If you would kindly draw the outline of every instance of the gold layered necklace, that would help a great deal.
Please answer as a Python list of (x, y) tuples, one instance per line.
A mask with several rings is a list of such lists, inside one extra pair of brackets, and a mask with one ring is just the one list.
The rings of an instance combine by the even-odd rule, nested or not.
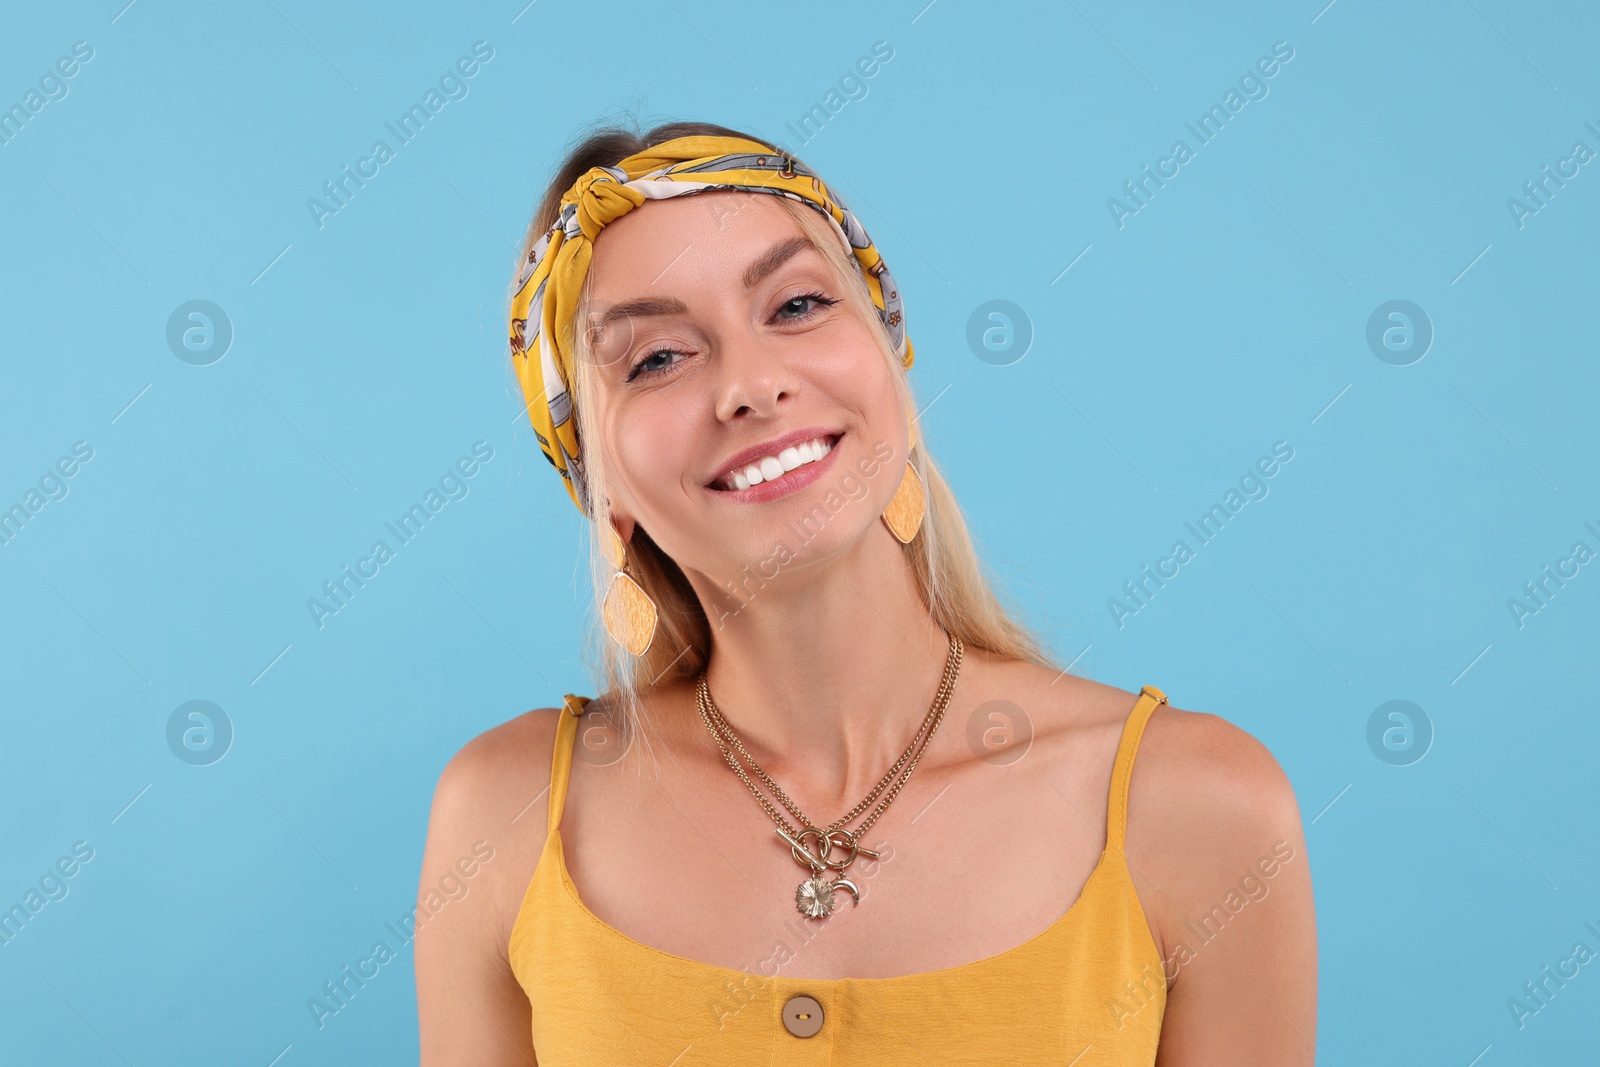
[[(869, 794), (848, 813), (823, 829), (811, 821), (750, 755), (711, 699), (706, 672), (701, 674), (696, 688), (700, 715), (726, 761), (776, 824), (776, 832), (789, 846), (793, 859), (811, 873), (795, 890), (796, 908), (808, 918), (827, 918), (834, 910), (837, 891), (849, 891), (853, 903), (859, 903), (859, 887), (842, 874), (859, 854), (877, 860), (879, 853), (861, 846), (860, 838), (891, 804), (911, 774), (942, 719), (962, 664), (963, 642), (951, 632), (944, 673), (934, 701), (910, 745)], [(729, 748), (730, 744), (749, 764), (759, 778), (799, 822), (794, 828), (756, 787)], [(881, 796), (881, 800), (862, 824), (852, 831), (843, 827)], [(828, 870), (836, 872), (832, 879), (823, 877)], [(843, 858), (832, 855), (837, 848)]]

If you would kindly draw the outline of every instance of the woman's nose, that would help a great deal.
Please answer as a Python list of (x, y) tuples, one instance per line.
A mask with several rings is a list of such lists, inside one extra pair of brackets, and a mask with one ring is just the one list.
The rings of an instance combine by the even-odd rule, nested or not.
[(721, 422), (749, 416), (771, 417), (797, 396), (799, 388), (798, 377), (776, 345), (764, 338), (743, 334), (721, 345), (715, 354), (717, 387), (716, 414)]

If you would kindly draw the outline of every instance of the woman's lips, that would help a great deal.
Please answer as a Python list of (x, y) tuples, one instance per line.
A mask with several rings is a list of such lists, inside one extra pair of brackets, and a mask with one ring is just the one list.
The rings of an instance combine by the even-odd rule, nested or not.
[[(785, 496), (813, 483), (832, 467), (842, 435), (826, 435), (798, 446), (791, 446), (803, 453), (815, 454), (815, 444), (819, 443), (826, 451), (821, 457), (807, 460), (769, 479), (762, 471), (763, 480), (756, 484), (747, 484), (746, 488), (722, 488), (722, 481), (707, 488), (733, 503), (762, 503)], [(782, 463), (777, 456), (770, 456), (763, 459), (768, 470), (772, 470), (772, 461)], [(744, 472), (740, 471), (738, 476), (743, 479)]]

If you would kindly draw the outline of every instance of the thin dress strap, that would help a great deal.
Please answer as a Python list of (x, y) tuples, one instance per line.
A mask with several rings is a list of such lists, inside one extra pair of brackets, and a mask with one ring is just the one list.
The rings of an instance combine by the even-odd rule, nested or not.
[(554, 832), (559, 825), (563, 811), (569, 779), (572, 753), (579, 720), (590, 698), (566, 694), (559, 717), (552, 757), (549, 791), (547, 832)]
[(1160, 689), (1148, 685), (1143, 687), (1141, 694), (1126, 719), (1113, 768), (1108, 802), (1107, 823), (1107, 847), (1121, 851), (1124, 845), (1127, 813), (1127, 801), (1133, 763), (1147, 722), (1157, 707), (1167, 702), (1167, 697)]

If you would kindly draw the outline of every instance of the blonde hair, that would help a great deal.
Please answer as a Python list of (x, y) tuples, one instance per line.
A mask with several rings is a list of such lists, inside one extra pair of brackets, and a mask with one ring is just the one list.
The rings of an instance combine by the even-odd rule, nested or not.
[[(708, 663), (712, 640), (711, 622), (682, 569), (650, 539), (644, 527), (636, 526), (627, 550), (627, 570), (657, 606), (657, 626), (652, 644), (643, 656), (634, 658), (608, 638), (597, 610), (614, 578), (601, 539), (610, 520), (605, 491), (605, 455), (594, 408), (596, 366), (584, 329), (575, 329), (572, 391), (591, 504), (590, 553), (593, 598), (587, 653), (599, 691), (618, 701), (628, 727), (641, 722), (640, 692), (660, 684), (696, 677)], [(935, 623), (971, 647), (1058, 670), (1035, 633), (1009, 613), (995, 592), (977, 554), (956, 499), (931, 456), (925, 435), (914, 428), (910, 461), (926, 485), (927, 506), (920, 532), (904, 550), (920, 596)], [(848, 308), (869, 330), (909, 413), (916, 411), (909, 381), (852, 255), (846, 252), (834, 225), (817, 210), (785, 197), (773, 197), (823, 256)], [(669, 138), (705, 133), (762, 140), (724, 127), (678, 122), (643, 134), (612, 128), (593, 135), (571, 153), (548, 191), (523, 244), (523, 256), (553, 222), (561, 194), (592, 165), (608, 165)], [(589, 322), (590, 289), (586, 281), (575, 322)]]

